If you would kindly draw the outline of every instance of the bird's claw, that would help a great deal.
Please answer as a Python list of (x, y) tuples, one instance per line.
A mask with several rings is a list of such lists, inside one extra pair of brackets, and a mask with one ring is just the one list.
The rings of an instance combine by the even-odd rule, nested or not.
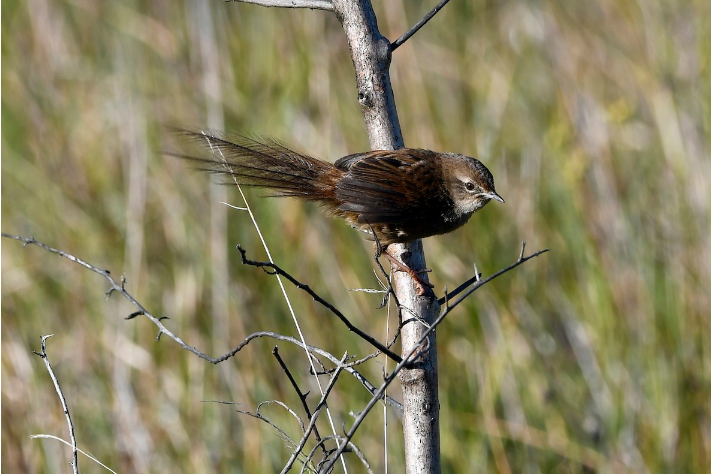
[(431, 269), (427, 268), (416, 270), (399, 261), (386, 252), (383, 254), (391, 263), (395, 270), (407, 273), (412, 278), (416, 288), (416, 292), (418, 296), (424, 296), (428, 291), (433, 292), (434, 285), (420, 278), (419, 273), (427, 273), (431, 272)]

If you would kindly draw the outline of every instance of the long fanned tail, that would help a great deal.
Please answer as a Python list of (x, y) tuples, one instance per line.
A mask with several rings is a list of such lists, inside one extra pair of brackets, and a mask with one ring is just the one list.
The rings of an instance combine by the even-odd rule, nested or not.
[(270, 196), (288, 196), (307, 200), (333, 204), (333, 189), (342, 172), (331, 163), (291, 150), (274, 139), (258, 139), (237, 135), (225, 136), (213, 131), (198, 132), (178, 130), (179, 134), (202, 149), (210, 152), (214, 158), (206, 158), (177, 154), (173, 155), (196, 163), (198, 169), (215, 174), (226, 176), (234, 180), (225, 184), (236, 184), (266, 188), (271, 191)]

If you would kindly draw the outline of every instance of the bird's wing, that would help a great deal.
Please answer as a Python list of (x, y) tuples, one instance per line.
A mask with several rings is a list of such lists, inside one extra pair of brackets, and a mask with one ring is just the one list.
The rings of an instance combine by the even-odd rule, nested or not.
[(393, 151), (379, 151), (346, 156), (338, 160), (335, 165), (346, 173), (336, 186), (336, 199), (341, 203), (338, 207), (338, 211), (358, 214), (358, 222), (372, 224), (392, 224), (401, 223), (421, 218), (431, 197), (421, 191), (441, 179), (434, 164), (434, 152), (426, 150), (401, 149)]

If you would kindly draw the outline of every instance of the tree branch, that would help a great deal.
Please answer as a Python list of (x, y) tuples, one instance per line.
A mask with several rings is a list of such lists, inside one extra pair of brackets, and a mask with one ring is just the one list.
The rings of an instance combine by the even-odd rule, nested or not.
[(441, 0), (434, 8), (409, 30), (394, 42), (392, 43), (390, 48), (391, 52), (398, 48), (418, 31), (444, 7), (450, 0)]
[(328, 11), (332, 11), (334, 10), (332, 2), (329, 0), (232, 0), (236, 2), (254, 4), (266, 7), (297, 8), (303, 8), (323, 10)]
[(306, 284), (301, 283), (288, 273), (275, 264), (270, 262), (263, 262), (253, 261), (246, 258), (246, 252), (239, 244), (237, 248), (240, 252), (243, 264), (263, 268), (271, 268), (273, 272), (266, 272), (272, 274), (278, 274), (283, 276), (298, 288), (305, 291), (316, 301), (328, 309), (342, 321), (347, 327), (347, 328), (372, 345), (381, 352), (385, 354), (396, 362), (399, 362), (403, 359), (380, 342), (351, 323), (343, 314), (330, 303), (322, 298), (316, 293)]

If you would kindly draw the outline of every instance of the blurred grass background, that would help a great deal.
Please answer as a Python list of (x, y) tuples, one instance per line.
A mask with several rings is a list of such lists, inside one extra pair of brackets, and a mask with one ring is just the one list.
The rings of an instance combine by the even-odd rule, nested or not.
[[(531, 251), (550, 246), (551, 252), (483, 288), (439, 330), (443, 465), (446, 472), (535, 473), (620, 472), (706, 472), (711, 461), (711, 195), (711, 80), (711, 4), (706, 0), (678, 2), (603, 0), (595, 2), (454, 1), (393, 56), (393, 84), (406, 145), (477, 155), (492, 171), (506, 205), (491, 204), (458, 232), (424, 241), (437, 290), (454, 287), (478, 268), (487, 275), (514, 260), (524, 239)], [(128, 279), (127, 289), (187, 341), (213, 356), (224, 352), (255, 330), (296, 334), (274, 278), (239, 264), (238, 242), (256, 259), (266, 258), (247, 215), (219, 204), (219, 200), (241, 205), (236, 190), (219, 186), (159, 151), (176, 147), (162, 126), (170, 124), (270, 135), (327, 160), (368, 148), (345, 39), (335, 16), (320, 11), (271, 9), (216, 1), (2, 1), (2, 231), (35, 237)], [(145, 320), (123, 321), (133, 309), (116, 295), (107, 300), (102, 278), (40, 249), (2, 239), (2, 468), (10, 472), (56, 472), (67, 469), (69, 450), (54, 441), (29, 440), (31, 433), (67, 436), (61, 408), (41, 360), (33, 355), (43, 334), (55, 333), (47, 348), (69, 402), (80, 446), (119, 472), (270, 472), (280, 469), (290, 452), (270, 427), (206, 400), (233, 400), (252, 410), (260, 400), (278, 399), (298, 408), (298, 400), (270, 353), (274, 341), (257, 341), (232, 360), (216, 367), (194, 357), (166, 338), (156, 344), (154, 328)], [(347, 288), (375, 287), (370, 246), (343, 222), (325, 219), (316, 207), (287, 200), (264, 200), (248, 194), (276, 261), (344, 311), (358, 325), (385, 339), (386, 312), (375, 310), (379, 297), (351, 292)], [(336, 353), (365, 354), (370, 350), (304, 294), (288, 287), (308, 341)], [(381, 32), (393, 41), (428, 10), (424, 3), (390, 0), (375, 3)], [(369, 397), (363, 388), (344, 375), (330, 404), (337, 428), (348, 426)], [(382, 415), (374, 413), (355, 438), (377, 472), (384, 472)], [(300, 350), (280, 343), (280, 350), (304, 388), (317, 392)], [(388, 415), (389, 472), (402, 472), (401, 434), (396, 416)], [(276, 407), (265, 412), (296, 437), (295, 421)], [(374, 383), (380, 381), (382, 366), (374, 362), (362, 368)], [(83, 458), (82, 472), (99, 472)], [(354, 459), (348, 472), (363, 472)]]

